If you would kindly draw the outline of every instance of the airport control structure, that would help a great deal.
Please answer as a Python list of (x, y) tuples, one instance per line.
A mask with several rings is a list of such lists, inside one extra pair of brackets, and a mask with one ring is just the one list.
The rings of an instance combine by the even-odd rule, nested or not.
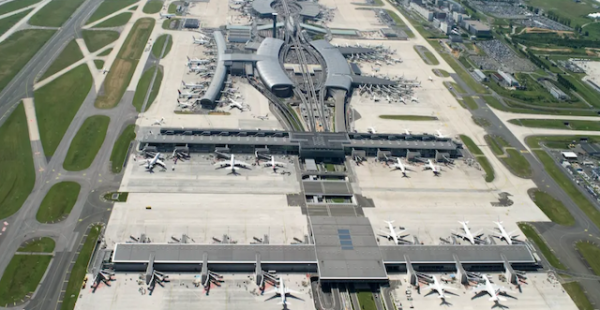
[[(148, 283), (155, 278), (156, 272), (200, 272), (203, 284), (210, 284), (216, 272), (254, 272), (259, 285), (267, 271), (309, 273), (323, 283), (348, 282), (388, 282), (388, 273), (408, 273), (411, 282), (416, 284), (418, 272), (457, 272), (462, 283), (466, 283), (468, 272), (497, 271), (506, 272), (511, 280), (517, 277), (517, 271), (533, 271), (542, 267), (528, 244), (434, 245), (421, 245), (417, 238), (408, 244), (380, 246), (368, 217), (341, 216), (364, 207), (364, 198), (354, 193), (345, 173), (337, 172), (321, 173), (312, 168), (315, 162), (343, 163), (347, 159), (399, 157), (417, 161), (451, 162), (462, 155), (462, 144), (440, 134), (416, 133), (395, 134), (354, 132), (351, 127), (352, 114), (346, 105), (355, 87), (393, 88), (405, 91), (409, 97), (411, 87), (418, 87), (418, 83), (358, 75), (348, 62), (347, 55), (375, 53), (375, 49), (363, 47), (337, 47), (324, 40), (311, 40), (307, 33), (305, 20), (319, 15), (319, 7), (311, 2), (256, 0), (252, 3), (253, 13), (262, 18), (272, 18), (272, 37), (266, 37), (260, 42), (250, 42), (251, 52), (230, 52), (222, 31), (212, 32), (212, 41), (216, 48), (215, 70), (210, 84), (198, 102), (203, 109), (211, 109), (218, 105), (228, 74), (241, 76), (269, 99), (271, 110), (282, 123), (284, 130), (148, 127), (139, 129), (136, 151), (152, 153), (217, 153), (227, 157), (235, 154), (280, 155), (296, 155), (301, 161), (304, 208), (309, 208), (312, 202), (324, 201), (329, 197), (342, 197), (346, 203), (341, 204), (339, 214), (325, 215), (305, 212), (309, 232), (305, 239), (291, 245), (271, 244), (266, 239), (256, 244), (235, 244), (224, 240), (219, 244), (197, 244), (187, 241), (186, 237), (175, 243), (152, 243), (143, 235), (135, 242), (119, 243), (105, 255), (105, 266), (120, 272), (145, 272)], [(291, 112), (288, 104), (297, 104), (302, 112), (300, 119)]]

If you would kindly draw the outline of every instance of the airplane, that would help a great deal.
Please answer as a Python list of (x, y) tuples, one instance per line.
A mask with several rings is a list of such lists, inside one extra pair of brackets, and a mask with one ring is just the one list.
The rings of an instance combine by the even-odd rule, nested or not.
[(406, 104), (405, 99), (402, 97), (400, 97), (399, 101), (402, 103)]
[(183, 109), (188, 108), (192, 108), (196, 106), (196, 101), (192, 102), (194, 103), (186, 102), (181, 102), (178, 98), (177, 100), (178, 106)]
[(513, 239), (519, 236), (517, 235), (511, 235), (516, 231), (507, 232), (503, 226), (502, 223), (504, 223), (501, 221), (497, 222), (492, 222), (497, 225), (497, 226), (496, 230), (501, 234), (496, 234), (492, 235), (492, 236), (500, 239), (505, 241), (510, 245), (511, 245), (518, 240)]
[(193, 43), (196, 44), (203, 45), (209, 43), (209, 41), (207, 40), (201, 39), (203, 38), (196, 39), (194, 35), (193, 38)]
[(145, 163), (141, 164), (145, 166), (146, 170), (150, 171), (148, 172), (153, 172), (154, 166), (158, 165), (162, 167), (162, 168), (166, 170), (167, 168), (165, 163), (160, 159), (161, 155), (160, 153), (156, 153), (156, 155), (151, 159), (147, 159)]
[(488, 294), (490, 296), (489, 300), (497, 303), (500, 301), (505, 301), (506, 299), (500, 296), (501, 293), (505, 292), (505, 288), (491, 283), (487, 276), (484, 274), (482, 274), (482, 279), (483, 277), (484, 283), (478, 285), (472, 289), (476, 294), (472, 299), (479, 297), (484, 294)]
[(442, 299), (449, 298), (449, 296), (445, 295), (446, 291), (447, 290), (451, 290), (455, 288), (441, 284), (438, 280), (436, 276), (432, 276), (433, 282), (433, 284), (429, 284), (427, 288), (430, 288), (430, 292), (424, 296), (427, 296), (434, 293), (437, 293), (439, 298)]
[(409, 129), (405, 129), (405, 134), (407, 135), (411, 135), (411, 131)]
[(194, 91), (191, 92), (187, 91), (185, 93), (178, 89), (178, 92), (179, 98), (189, 98), (194, 96), (198, 96), (199, 95), (198, 92)]
[(436, 165), (429, 159), (428, 162), (425, 167), (424, 170), (432, 170), (434, 176), (439, 176), (441, 172), (439, 167)]
[(400, 158), (397, 158), (397, 159), (396, 163), (391, 166), (395, 169), (393, 170), (401, 170), (403, 177), (408, 177), (407, 174), (408, 169), (405, 166), (402, 162)]
[(256, 118), (263, 120), (267, 120), (269, 118), (268, 113), (263, 116), (256, 116)]
[(160, 120), (156, 119), (154, 123), (151, 125), (159, 125), (163, 124), (165, 120), (164, 117), (160, 117), (162, 118)]
[(199, 66), (195, 65), (196, 66), (189, 66), (189, 72), (203, 73), (207, 73), (209, 70), (209, 69), (203, 66)]
[(230, 106), (229, 104), (230, 109), (237, 108), (241, 111), (243, 112), (245, 109), (243, 103), (230, 99)]
[(271, 167), (275, 170), (278, 167), (285, 167), (286, 165), (285, 163), (277, 162), (275, 161), (274, 156), (270, 156), (270, 161), (265, 163), (266, 168), (267, 167)]
[(201, 84), (195, 83), (186, 83), (183, 81), (182, 80), (182, 85), (184, 89), (190, 88), (194, 89), (195, 88), (203, 88), (205, 87), (204, 84), (200, 83)]
[(191, 58), (188, 56), (186, 56), (188, 61), (188, 66), (190, 63), (203, 64), (207, 64), (213, 62), (209, 59), (203, 59), (195, 58)]
[(377, 133), (377, 130), (373, 127), (368, 127), (367, 130), (368, 133), (375, 134)]
[(411, 102), (414, 102), (419, 103), (419, 101), (417, 97), (412, 97), (411, 100)]
[(436, 136), (440, 138), (445, 138), (446, 136), (442, 134), (440, 130), (436, 130), (436, 134), (437, 132)]
[(236, 171), (235, 167), (240, 167), (244, 168), (249, 169), (250, 165), (244, 162), (235, 160), (233, 155), (232, 153), (230, 160), (231, 161), (222, 161), (215, 164), (213, 165), (218, 166), (219, 166), (217, 169), (229, 167), (231, 171), (230, 175), (231, 174), (235, 175), (239, 174)]
[(287, 296), (293, 297), (293, 294), (299, 293), (286, 287), (285, 286), (283, 278), (279, 278), (277, 282), (279, 285), (276, 287), (264, 293), (269, 294), (275, 293), (276, 295), (266, 300), (269, 300), (278, 296), (279, 296), (281, 300), (279, 304), (283, 305), (284, 307), (291, 303), (287, 302)]
[(433, 81), (433, 79), (430, 75), (428, 78), (429, 81)]
[[(393, 240), (395, 244), (400, 244), (400, 239), (401, 239), (409, 235), (410, 234), (404, 234), (402, 235), (398, 234), (393, 226), (394, 221), (384, 221), (388, 226), (388, 231), (381, 230), (381, 234), (377, 234), (389, 240)], [(400, 233), (402, 233), (406, 232), (406, 230), (401, 230)]]
[(241, 4), (245, 3), (245, 0), (230, 0), (230, 3), (237, 4)]
[(473, 233), (472, 233), (468, 225), (468, 221), (461, 222), (463, 221), (458, 221), (462, 226), (462, 230), (465, 232), (462, 234), (454, 233), (452, 234), (456, 236), (469, 241), (473, 245), (477, 244), (480, 240), (480, 238), (483, 234), (478, 231), (479, 232)]
[(171, 19), (171, 18), (176, 16), (176, 14), (165, 14), (159, 13), (161, 19), (162, 18)]

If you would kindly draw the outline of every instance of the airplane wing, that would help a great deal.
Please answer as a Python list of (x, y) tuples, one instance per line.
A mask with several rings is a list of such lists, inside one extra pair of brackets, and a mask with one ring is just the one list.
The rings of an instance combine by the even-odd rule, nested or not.
[(158, 165), (165, 169), (167, 169), (166, 165), (165, 164), (165, 163), (160, 160), (157, 160), (156, 163), (156, 165)]
[(279, 293), (277, 289), (278, 288), (273, 287), (275, 288), (273, 288), (269, 290), (264, 292), (263, 294), (277, 294)]
[(485, 291), (487, 291), (487, 289), (485, 285), (479, 284), (473, 288), (473, 292), (478, 293)]
[(296, 294), (300, 294), (300, 292), (290, 289), (286, 288), (286, 293), (289, 294), (293, 295)]
[(235, 160), (234, 163), (235, 166), (240, 166), (245, 168), (250, 166), (250, 165), (244, 162)]
[(284, 167), (287, 165), (284, 163), (279, 162), (275, 162), (273, 163), (277, 166), (281, 166)]
[(230, 162), (228, 161), (221, 161), (216, 163), (215, 162), (214, 166), (225, 167), (230, 166)]

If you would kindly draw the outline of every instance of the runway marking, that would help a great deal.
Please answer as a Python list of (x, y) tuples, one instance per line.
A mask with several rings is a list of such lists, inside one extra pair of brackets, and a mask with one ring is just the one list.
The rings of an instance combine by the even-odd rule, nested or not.
[(2, 223), (6, 226), (10, 225), (9, 224), (9, 223), (5, 221), (5, 222)]

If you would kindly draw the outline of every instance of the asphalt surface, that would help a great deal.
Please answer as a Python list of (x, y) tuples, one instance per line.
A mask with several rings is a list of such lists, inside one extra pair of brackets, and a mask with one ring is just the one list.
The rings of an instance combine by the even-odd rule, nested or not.
[[(600, 292), (600, 282), (586, 264), (575, 248), (575, 243), (584, 240), (595, 242), (600, 241), (600, 229), (593, 224), (585, 214), (547, 173), (542, 165), (506, 127), (487, 105), (481, 97), (475, 100), (480, 108), (470, 111), (474, 117), (486, 119), (490, 125), (485, 127), (486, 133), (503, 137), (512, 146), (522, 153), (531, 166), (533, 173), (531, 179), (539, 189), (549, 192), (563, 203), (575, 218), (575, 225), (566, 227), (550, 222), (539, 222), (531, 223), (538, 231), (549, 246), (560, 260), (568, 269), (568, 273), (572, 274), (574, 279), (578, 280), (586, 292)], [(467, 93), (462, 96), (481, 96), (472, 90), (455, 74), (450, 74), (456, 83)], [(600, 294), (587, 294), (590, 301), (595, 305), (600, 305)], [(549, 264), (545, 263), (545, 269), (554, 270)], [(584, 196), (588, 197), (582, 188), (577, 186)], [(502, 102), (501, 98), (494, 94)]]
[[(36, 175), (34, 189), (18, 212), (8, 218), (0, 220), (9, 223), (7, 229), (0, 238), (0, 277), (17, 249), (26, 240), (37, 237), (52, 237), (56, 242), (54, 256), (40, 286), (29, 301), (15, 307), (21, 309), (60, 309), (59, 296), (64, 283), (68, 280), (67, 273), (76, 257), (77, 249), (88, 227), (94, 223), (106, 223), (109, 219), (112, 205), (101, 200), (101, 194), (117, 190), (121, 182), (122, 174), (114, 175), (110, 170), (109, 160), (113, 145), (125, 127), (135, 122), (137, 113), (131, 103), (134, 92), (126, 92), (118, 106), (110, 110), (99, 110), (93, 106), (97, 95), (93, 89), (88, 95), (69, 127), (52, 158), (47, 158), (39, 141), (32, 142)], [(32, 59), (3, 91), (0, 95), (0, 115), (6, 115), (25, 97), (33, 97), (33, 85), (37, 76), (43, 73), (70, 40), (79, 36), (79, 32), (85, 21), (101, 2), (100, 1), (86, 0), (66, 23)], [(83, 171), (73, 172), (65, 171), (62, 165), (71, 142), (86, 117), (99, 114), (109, 116), (111, 121), (103, 144), (91, 166)], [(76, 181), (82, 186), (78, 199), (69, 216), (62, 221), (52, 224), (41, 224), (36, 219), (37, 209), (48, 191), (53, 185), (63, 181)], [(6, 119), (1, 118), (0, 126)]]

